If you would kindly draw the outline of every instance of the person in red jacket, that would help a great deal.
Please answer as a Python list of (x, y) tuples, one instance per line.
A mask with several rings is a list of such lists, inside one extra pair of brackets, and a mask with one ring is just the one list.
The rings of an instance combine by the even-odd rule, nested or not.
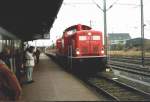
[(21, 94), (22, 90), (20, 85), (14, 73), (10, 71), (10, 70), (4, 62), (0, 59), (0, 101), (2, 100), (6, 101), (7, 100), (14, 100), (12, 101), (20, 100), (21, 96)]

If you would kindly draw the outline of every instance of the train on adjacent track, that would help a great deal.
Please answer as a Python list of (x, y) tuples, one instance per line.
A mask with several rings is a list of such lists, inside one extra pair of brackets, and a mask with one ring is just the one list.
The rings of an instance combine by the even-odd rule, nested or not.
[(103, 40), (103, 36), (102, 32), (98, 31), (92, 30), (92, 28), (86, 25), (79, 24), (71, 26), (64, 30), (62, 37), (56, 40), (56, 56), (59, 62), (66, 68), (70, 70), (84, 72), (92, 72), (103, 71), (106, 67), (106, 56), (104, 52)]

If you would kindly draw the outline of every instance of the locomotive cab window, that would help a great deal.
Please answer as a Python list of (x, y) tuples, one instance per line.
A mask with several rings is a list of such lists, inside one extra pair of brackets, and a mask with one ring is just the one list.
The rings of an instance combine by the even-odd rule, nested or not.
[(76, 29), (72, 29), (68, 31), (67, 30), (67, 35), (71, 35), (77, 31)]
[(82, 41), (86, 40), (86, 36), (79, 36), (79, 40)]
[(92, 38), (92, 40), (100, 40), (100, 36), (97, 35), (93, 35)]

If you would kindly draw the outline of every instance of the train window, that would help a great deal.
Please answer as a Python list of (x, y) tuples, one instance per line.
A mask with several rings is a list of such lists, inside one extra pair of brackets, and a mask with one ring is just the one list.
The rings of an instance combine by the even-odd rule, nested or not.
[(72, 35), (74, 33), (72, 31), (68, 31), (67, 34), (68, 35)]
[(67, 31), (67, 35), (71, 35), (76, 32), (76, 29), (72, 29), (69, 31)]
[(93, 37), (92, 35), (92, 40), (100, 40), (100, 36), (94, 35)]
[(86, 36), (79, 36), (79, 40), (84, 41), (82, 40), (86, 40)]

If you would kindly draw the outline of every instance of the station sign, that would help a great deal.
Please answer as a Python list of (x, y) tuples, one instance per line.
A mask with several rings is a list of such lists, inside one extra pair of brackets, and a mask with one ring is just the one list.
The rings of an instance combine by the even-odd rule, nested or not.
[(50, 34), (36, 34), (32, 37), (35, 39), (50, 39)]
[(43, 37), (43, 39), (50, 39), (50, 34), (44, 34)]
[(35, 39), (39, 39), (43, 38), (41, 34), (36, 34), (32, 37)]

